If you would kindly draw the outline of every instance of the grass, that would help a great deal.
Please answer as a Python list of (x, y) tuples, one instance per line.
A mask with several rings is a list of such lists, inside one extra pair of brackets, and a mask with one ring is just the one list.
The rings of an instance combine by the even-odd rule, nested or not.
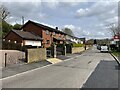
[(112, 52), (115, 56), (120, 56), (120, 52), (114, 52), (116, 51)]

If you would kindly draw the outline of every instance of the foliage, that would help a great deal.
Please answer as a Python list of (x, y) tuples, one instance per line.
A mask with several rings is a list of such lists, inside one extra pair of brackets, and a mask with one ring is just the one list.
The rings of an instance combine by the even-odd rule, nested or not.
[(112, 52), (115, 56), (120, 56), (120, 52), (114, 52), (116, 51)]
[(85, 45), (83, 44), (77, 44), (73, 43), (72, 46), (75, 47), (83, 47)]
[(74, 36), (74, 34), (71, 29), (68, 28), (64, 28), (62, 31), (67, 34), (73, 36)]
[(12, 29), (12, 25), (8, 24), (7, 22), (3, 20), (2, 23), (2, 33), (3, 37)]
[(63, 47), (65, 45), (63, 44), (57, 44), (57, 47)]
[(21, 25), (16, 23), (13, 27), (13, 29), (20, 30), (20, 28), (23, 26)]
[(28, 48), (25, 46), (21, 46), (21, 44), (11, 42), (3, 41), (2, 42), (2, 49), (9, 50), (17, 50), (24, 51)]

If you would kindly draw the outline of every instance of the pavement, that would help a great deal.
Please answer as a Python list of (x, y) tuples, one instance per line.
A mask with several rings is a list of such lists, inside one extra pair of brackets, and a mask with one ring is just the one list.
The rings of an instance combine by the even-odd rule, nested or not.
[(118, 70), (117, 64), (113, 57), (108, 53), (101, 53), (93, 47), (92, 49), (88, 50), (80, 55), (75, 56), (77, 57), (69, 58), (69, 60), (65, 60), (64, 62), (60, 62), (43, 68), (39, 68), (35, 70), (30, 71), (16, 76), (7, 78), (2, 80), (2, 87), (5, 88), (90, 88), (88, 87), (97, 88), (118, 88), (118, 74), (119, 68)]
[(57, 58), (49, 58), (45, 60), (47, 60), (47, 61), (53, 64), (58, 63), (63, 61)]
[(4, 78), (15, 75), (21, 73), (31, 70), (42, 67), (48, 65), (53, 64), (64, 61), (65, 60), (69, 59), (73, 57), (76, 57), (77, 55), (81, 55), (81, 53), (77, 53), (75, 54), (67, 54), (66, 56), (62, 55), (58, 55), (57, 58), (47, 58), (47, 60), (40, 61), (27, 64), (28, 63), (23, 63), (15, 64), (11, 66), (6, 65), (8, 66), (4, 68), (2, 68), (2, 77), (0, 77), (0, 78)]
[(41, 61), (27, 64), (16, 65), (8, 67), (2, 69), (2, 78), (4, 78), (14, 75), (24, 72), (38, 68), (51, 64), (53, 64), (45, 60), (43, 61)]

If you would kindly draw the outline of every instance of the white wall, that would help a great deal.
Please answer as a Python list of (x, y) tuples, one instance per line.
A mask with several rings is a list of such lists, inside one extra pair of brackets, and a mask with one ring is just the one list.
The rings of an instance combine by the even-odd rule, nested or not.
[(41, 41), (35, 41), (29, 40), (25, 40), (25, 45), (29, 45), (36, 46), (41, 46)]

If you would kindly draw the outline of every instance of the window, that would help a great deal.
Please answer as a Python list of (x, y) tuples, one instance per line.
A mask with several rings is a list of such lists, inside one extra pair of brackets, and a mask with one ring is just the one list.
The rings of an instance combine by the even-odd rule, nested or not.
[(10, 40), (7, 41), (10, 42)]
[(53, 32), (53, 35), (55, 35), (55, 32)]
[(59, 37), (61, 37), (61, 34), (59, 34)]
[(5, 41), (5, 39), (2, 40)]
[(49, 44), (50, 42), (50, 40), (48, 40), (47, 39), (46, 44)]
[(49, 31), (47, 29), (46, 32), (47, 36), (49, 33)]
[(14, 41), (14, 43), (17, 43), (17, 41)]

